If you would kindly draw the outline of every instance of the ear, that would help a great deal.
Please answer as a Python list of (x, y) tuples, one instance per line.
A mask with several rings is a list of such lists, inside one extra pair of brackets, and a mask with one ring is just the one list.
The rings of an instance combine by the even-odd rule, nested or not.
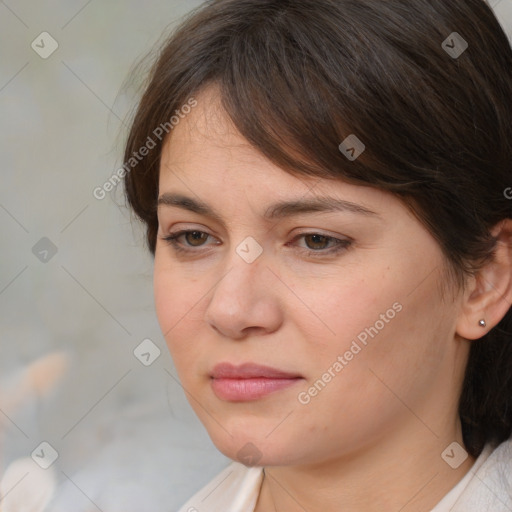
[[(497, 238), (496, 246), (493, 258), (480, 269), (477, 274), (468, 280), (467, 287), (463, 298), (462, 309), (456, 325), (456, 333), (463, 338), (470, 340), (477, 340), (486, 334), (499, 323), (512, 306), (512, 219), (507, 219), (497, 224), (491, 231), (492, 235)], [(479, 323), (483, 319), (487, 323), (483, 328)]]

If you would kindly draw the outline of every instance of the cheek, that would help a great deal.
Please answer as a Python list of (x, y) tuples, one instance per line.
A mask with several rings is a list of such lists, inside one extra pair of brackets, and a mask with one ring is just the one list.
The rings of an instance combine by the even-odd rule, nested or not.
[(385, 378), (399, 386), (405, 386), (413, 373), (417, 381), (433, 372), (447, 346), (446, 342), (450, 327), (449, 318), (454, 314), (448, 305), (442, 303), (437, 286), (438, 274), (434, 273), (417, 288), (418, 277), (414, 267), (402, 267), (371, 274), (368, 270), (364, 278), (355, 272), (338, 280), (325, 280), (325, 286), (316, 286), (308, 291), (296, 286), (295, 293), (304, 297), (304, 302), (312, 304), (311, 311), (300, 313), (298, 309), (294, 313), (295, 322), (299, 323), (302, 335), (303, 353), (308, 354), (314, 353), (314, 358), (309, 358), (311, 371), (308, 376), (316, 379), (331, 368), (339, 356), (344, 356), (342, 373), (349, 374), (358, 379), (362, 370), (365, 374), (371, 367), (378, 375), (380, 370)]
[(341, 272), (338, 275), (315, 281), (314, 287), (303, 287), (296, 281), (294, 292), (302, 301), (294, 306), (293, 321), (300, 325), (300, 330), (303, 336), (303, 340), (315, 350), (316, 360), (323, 361), (322, 354), (332, 358), (333, 353), (342, 354), (350, 348), (351, 342), (359, 336), (364, 341), (366, 330), (379, 321), (378, 327), (384, 328), (380, 319), (380, 315), (390, 311), (388, 316), (396, 316), (396, 311), (392, 309), (397, 297), (393, 283), (386, 284), (381, 278), (379, 287), (374, 285), (375, 280), (367, 277), (361, 277), (361, 272), (354, 272), (349, 274)]
[(161, 330), (164, 335), (170, 330), (177, 321), (179, 317), (178, 316), (179, 301), (176, 300), (176, 295), (174, 291), (173, 292), (175, 283), (165, 275), (159, 272), (155, 268), (154, 281), (154, 295), (155, 309)]
[[(308, 404), (301, 407), (303, 425), (331, 439), (334, 444), (339, 443), (340, 433), (355, 443), (363, 443), (378, 430), (388, 428), (397, 420), (411, 415), (405, 404), (419, 403), (435, 386), (444, 352), (448, 349), (447, 337), (451, 311), (441, 303), (436, 284), (437, 275), (413, 293), (403, 279), (381, 279), (378, 286), (370, 286), (363, 281), (341, 288), (332, 286), (320, 302), (320, 295), (313, 304), (322, 304), (318, 314), (334, 333), (323, 327), (323, 335), (306, 334), (304, 350), (308, 382), (302, 390), (301, 404), (308, 400)], [(309, 317), (302, 320), (301, 333), (307, 329)], [(322, 416), (321, 426), (315, 419)], [(357, 424), (357, 433), (352, 426)]]
[(175, 270), (162, 269), (155, 264), (154, 279), (154, 293), (155, 309), (159, 324), (180, 381), (186, 389), (195, 390), (197, 383), (196, 374), (197, 362), (201, 360), (201, 348), (198, 317), (201, 300), (205, 293), (200, 284), (193, 280), (184, 281), (183, 274)]
[(178, 269), (171, 269), (168, 264), (163, 264), (157, 253), (155, 260), (153, 282), (155, 310), (161, 330), (172, 353), (179, 345), (173, 341), (177, 338), (177, 333), (184, 329), (184, 326), (189, 325), (194, 314), (194, 309), (198, 307), (198, 303), (204, 293), (198, 279), (185, 279), (183, 273)]
[(167, 271), (164, 271), (163, 266), (159, 261), (158, 254), (155, 257), (153, 280), (153, 285), (155, 309), (161, 330), (164, 335), (170, 330), (177, 320), (177, 313), (176, 309), (177, 303), (174, 291), (176, 284)]

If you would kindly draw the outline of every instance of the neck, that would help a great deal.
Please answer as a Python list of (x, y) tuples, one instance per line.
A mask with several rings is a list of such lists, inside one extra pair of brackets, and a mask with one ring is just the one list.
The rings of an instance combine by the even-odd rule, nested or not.
[(305, 512), (338, 512), (342, 510), (346, 512), (429, 512), (469, 471), (475, 460), (471, 455), (455, 470), (440, 455), (455, 440), (463, 447), (460, 425), (451, 434), (439, 439), (423, 427), (423, 435), (416, 437), (414, 442), (404, 443), (404, 439), (399, 436), (386, 442), (381, 441), (358, 452), (314, 465), (266, 467), (258, 501), (255, 512)]

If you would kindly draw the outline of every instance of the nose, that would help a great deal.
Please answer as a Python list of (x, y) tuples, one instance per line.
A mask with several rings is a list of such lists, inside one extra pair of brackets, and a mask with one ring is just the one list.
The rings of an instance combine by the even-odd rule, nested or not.
[(268, 267), (263, 254), (255, 261), (247, 263), (235, 252), (228, 265), (228, 270), (213, 289), (205, 314), (205, 319), (208, 324), (222, 335), (229, 338), (240, 340), (255, 334), (262, 335), (276, 331), (282, 323), (283, 313), (279, 297), (279, 291), (282, 284), (273, 272)]

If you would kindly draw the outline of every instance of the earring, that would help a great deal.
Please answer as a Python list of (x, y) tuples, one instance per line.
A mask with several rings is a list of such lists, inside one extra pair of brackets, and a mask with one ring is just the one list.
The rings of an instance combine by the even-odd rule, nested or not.
[(487, 325), (485, 320), (483, 319), (482, 318), (479, 322), (479, 325), (482, 327), (486, 327), (486, 325)]

